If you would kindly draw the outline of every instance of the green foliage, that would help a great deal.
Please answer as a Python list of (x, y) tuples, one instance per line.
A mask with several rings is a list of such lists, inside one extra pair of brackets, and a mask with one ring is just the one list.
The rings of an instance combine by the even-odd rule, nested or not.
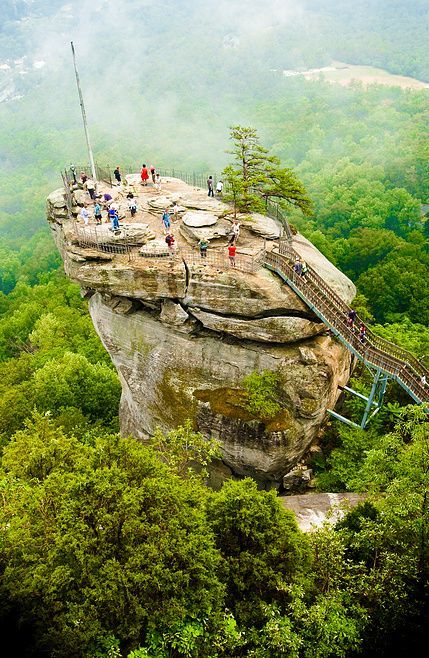
[(220, 492), (209, 499), (207, 506), (207, 520), (213, 531), (216, 544), (223, 558), (222, 577), (227, 593), (227, 605), (238, 621), (255, 625), (263, 618), (263, 604), (274, 603), (283, 604), (289, 599), (288, 588), (292, 583), (303, 581), (305, 572), (309, 562), (308, 544), (305, 537), (298, 529), (295, 519), (290, 512), (283, 510), (274, 492), (259, 492), (254, 481), (247, 479), (241, 482), (227, 481)]
[(263, 212), (268, 199), (280, 200), (299, 208), (306, 214), (310, 213), (311, 204), (304, 187), (294, 174), (291, 169), (281, 168), (279, 158), (269, 154), (268, 150), (260, 145), (257, 132), (254, 128), (238, 126), (233, 126), (231, 130), (231, 138), (234, 143), (234, 149), (228, 152), (234, 156), (235, 163), (226, 167), (222, 173), (227, 185), (226, 198), (232, 200), (236, 209), (245, 212), (256, 211)]
[[(199, 635), (199, 619), (203, 619), (220, 609), (223, 588), (217, 578), (220, 558), (204, 519), (202, 490), (174, 476), (157, 458), (155, 453), (134, 440), (108, 436), (96, 438), (94, 445), (85, 444), (71, 436), (67, 437), (45, 416), (36, 415), (26, 428), (18, 432), (4, 452), (0, 517), (3, 572), (0, 595), (20, 608), (20, 621), (30, 620), (37, 630), (37, 647), (48, 648), (50, 655), (85, 656), (113, 635), (123, 647), (136, 648), (155, 630), (163, 635), (170, 648), (176, 646), (182, 656), (191, 655), (184, 649)], [(178, 636), (171, 630), (185, 624)]]
[(204, 478), (208, 477), (208, 472), (207, 467), (213, 459), (220, 458), (220, 445), (219, 441), (212, 439), (207, 439), (199, 432), (193, 431), (191, 421), (187, 420), (184, 425), (177, 428), (166, 433), (163, 433), (160, 428), (156, 429), (151, 445), (159, 452), (163, 460), (169, 467), (174, 472), (181, 477), (188, 478), (197, 475)]
[(59, 275), (53, 273), (46, 283), (31, 287), (21, 282), (4, 300), (0, 318), (0, 431), (2, 442), (6, 443), (13, 432), (20, 428), (35, 406), (56, 416), (72, 431), (74, 422), (81, 430), (91, 422), (116, 428), (120, 391), (119, 382), (108, 357), (95, 332), (84, 301), (80, 297), (78, 288)]
[(281, 405), (278, 400), (279, 396), (279, 383), (278, 376), (275, 372), (269, 371), (263, 371), (262, 373), (254, 372), (244, 378), (242, 384), (248, 395), (246, 402), (246, 406), (251, 413), (259, 417), (268, 419), (274, 417), (281, 409)]

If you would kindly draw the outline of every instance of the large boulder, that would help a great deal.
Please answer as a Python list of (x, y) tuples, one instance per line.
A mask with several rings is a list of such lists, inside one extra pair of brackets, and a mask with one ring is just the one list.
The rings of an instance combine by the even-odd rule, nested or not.
[(47, 198), (47, 205), (48, 211), (54, 212), (66, 208), (65, 192), (64, 188), (59, 188), (50, 194)]
[[(147, 213), (147, 194), (139, 197), (139, 218), (143, 216), (148, 223), (129, 221), (115, 235), (106, 225), (85, 227), (68, 218), (63, 190), (56, 190), (49, 198), (47, 204), (51, 231), (64, 261), (65, 273), (80, 285), (90, 299), (91, 312), (95, 326), (118, 371), (122, 386), (120, 417), (122, 433), (142, 438), (151, 436), (158, 425), (167, 431), (188, 419), (206, 436), (220, 439), (223, 453), (223, 473), (250, 475), (268, 486), (281, 486), (284, 477), (317, 439), (327, 409), (334, 406), (341, 386), (347, 383), (352, 359), (346, 349), (332, 337), (317, 335), (324, 329), (311, 309), (278, 277), (257, 264), (248, 271), (230, 267), (225, 248), (217, 249), (211, 245), (206, 259), (199, 257), (198, 251), (180, 244), (181, 234), (192, 244), (202, 238), (226, 242), (231, 229), (225, 204), (173, 180), (169, 185), (172, 194), (158, 195)], [(276, 392), (282, 408), (274, 418), (259, 417), (249, 412), (243, 380), (246, 375), (265, 370), (274, 372), (278, 381)], [(161, 228), (160, 211), (177, 199), (189, 211), (212, 217), (210, 225), (190, 226), (182, 222), (176, 237), (181, 250), (174, 258), (168, 251), (163, 237), (151, 240)], [(354, 285), (301, 236), (295, 236), (293, 246), (347, 302), (355, 295)], [(267, 217), (252, 217), (243, 227), (256, 226), (255, 231), (243, 230), (238, 251), (247, 254), (247, 259), (238, 258), (237, 263), (252, 265), (251, 258), (264, 248), (264, 238), (278, 234)], [(96, 248), (97, 243), (117, 243), (122, 241), (143, 245), (129, 253), (105, 253)], [(121, 212), (126, 203), (122, 187), (112, 192)], [(88, 239), (85, 247), (79, 246), (79, 239), (87, 229), (89, 236), (96, 236), (94, 247)], [(77, 196), (74, 207), (77, 213), (84, 197)]]
[[(155, 238), (147, 223), (124, 223), (126, 222), (120, 224), (120, 229), (116, 231), (112, 231), (109, 224), (102, 224), (98, 226), (92, 225), (88, 230), (92, 236), (96, 234), (98, 242), (102, 242), (108, 244), (129, 244), (142, 245)], [(84, 227), (80, 227), (80, 231), (84, 233), (85, 231)]]
[(199, 194), (194, 194), (192, 195), (180, 195), (179, 200), (180, 205), (193, 210), (198, 210), (210, 212), (218, 216), (222, 215), (231, 211), (230, 206), (216, 199)]
[(246, 215), (241, 223), (242, 228), (246, 228), (253, 233), (265, 239), (274, 240), (279, 238), (281, 234), (281, 225), (273, 219), (267, 216), (256, 213), (252, 213), (251, 215)]
[(340, 271), (308, 240), (300, 234), (296, 234), (293, 239), (292, 246), (304, 259), (310, 266), (314, 268), (317, 272), (332, 289), (348, 304), (353, 300), (356, 295), (356, 287), (350, 279)]
[(202, 239), (210, 242), (214, 240), (223, 240), (226, 245), (227, 240), (226, 239), (230, 233), (231, 227), (229, 223), (223, 220), (219, 220), (211, 226), (203, 226), (199, 228), (193, 227), (183, 223), (180, 227), (180, 233), (188, 242), (193, 243), (197, 242)]
[(200, 211), (189, 211), (184, 214), (183, 218), (183, 222), (186, 226), (195, 228), (199, 228), (203, 227), (212, 226), (217, 223), (218, 217), (210, 212)]
[[(157, 426), (167, 430), (190, 419), (203, 434), (220, 440), (224, 462), (237, 474), (251, 476), (261, 482), (280, 486), (284, 475), (297, 463), (315, 440), (327, 407), (334, 405), (338, 395), (338, 386), (347, 383), (350, 370), (350, 355), (339, 343), (328, 337), (317, 337), (305, 340), (315, 355), (315, 363), (304, 364), (297, 345), (224, 341), (206, 330), (189, 333), (182, 331), (192, 319), (185, 318), (186, 309), (172, 302), (162, 306), (161, 321), (152, 312), (141, 310), (126, 316), (117, 315), (98, 293), (90, 298), (90, 309), (94, 324), (118, 371), (122, 382), (122, 395), (120, 415), (122, 433), (142, 438), (152, 436)], [(274, 418), (264, 420), (253, 415), (246, 406), (242, 384), (245, 375), (268, 369), (278, 375), (282, 408)]]

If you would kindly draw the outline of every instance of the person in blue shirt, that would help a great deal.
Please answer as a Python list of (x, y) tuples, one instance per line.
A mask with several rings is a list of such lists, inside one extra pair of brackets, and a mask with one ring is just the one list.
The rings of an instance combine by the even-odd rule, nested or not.
[(108, 212), (109, 218), (111, 221), (111, 229), (113, 230), (117, 230), (120, 228), (119, 223), (119, 219), (117, 211), (115, 208), (110, 208)]
[(94, 210), (94, 216), (97, 224), (101, 224), (102, 222), (102, 209), (100, 204), (98, 201), (95, 203)]
[(162, 216), (162, 220), (164, 227), (165, 231), (168, 233), (171, 225), (170, 216), (168, 209), (165, 209), (163, 214)]

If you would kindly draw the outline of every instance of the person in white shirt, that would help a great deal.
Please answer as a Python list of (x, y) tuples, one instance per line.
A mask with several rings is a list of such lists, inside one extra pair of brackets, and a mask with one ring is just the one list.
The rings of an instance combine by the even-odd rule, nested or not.
[(219, 180), (216, 187), (216, 193), (220, 195), (222, 194), (224, 184), (223, 183), (221, 180)]
[(179, 217), (179, 207), (177, 203), (178, 202), (175, 202), (172, 209), (172, 213), (174, 218), (174, 221), (178, 221)]
[(238, 238), (240, 233), (240, 225), (238, 221), (236, 220), (234, 220), (232, 227), (232, 233), (234, 237), (234, 239), (236, 242)]
[(84, 189), (86, 189), (91, 199), (94, 200), (95, 198), (95, 182), (90, 178), (88, 178), (84, 184)]
[(86, 207), (84, 205), (81, 210), (80, 215), (81, 219), (83, 219), (84, 224), (87, 225), (89, 224), (89, 213)]

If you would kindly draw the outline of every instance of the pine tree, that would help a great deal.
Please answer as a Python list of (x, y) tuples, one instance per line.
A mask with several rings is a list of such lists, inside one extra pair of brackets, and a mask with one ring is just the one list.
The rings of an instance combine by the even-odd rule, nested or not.
[(234, 202), (234, 209), (244, 212), (258, 211), (263, 213), (269, 199), (289, 204), (301, 209), (305, 214), (309, 214), (311, 210), (311, 202), (303, 185), (297, 178), (291, 169), (280, 167), (280, 161), (276, 156), (270, 155), (268, 150), (260, 144), (256, 129), (250, 127), (235, 126), (231, 127), (231, 138), (234, 143), (234, 147), (229, 153), (234, 156), (234, 164), (226, 167), (223, 172), (227, 187), (225, 197)]

